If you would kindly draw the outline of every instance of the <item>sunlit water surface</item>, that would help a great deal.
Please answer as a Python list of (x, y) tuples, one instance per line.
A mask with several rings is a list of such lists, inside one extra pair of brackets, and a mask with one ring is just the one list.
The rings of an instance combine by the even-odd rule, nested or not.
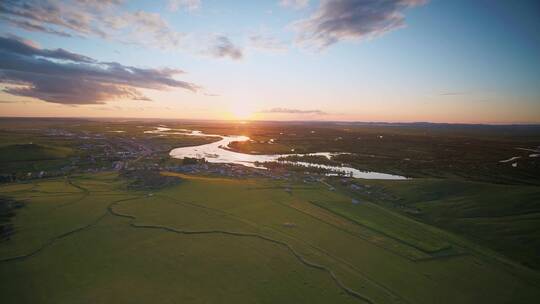
[[(265, 169), (259, 166), (255, 163), (278, 161), (279, 157), (290, 156), (281, 154), (265, 155), (259, 155), (249, 154), (232, 151), (227, 148), (231, 142), (249, 140), (248, 136), (229, 136), (205, 134), (200, 131), (196, 131), (184, 129), (172, 129), (161, 126), (153, 130), (145, 131), (145, 133), (165, 135), (170, 134), (179, 134), (191, 136), (208, 136), (221, 138), (220, 140), (212, 143), (195, 146), (176, 148), (170, 151), (170, 156), (174, 158), (181, 159), (186, 157), (193, 158), (204, 158), (211, 163), (229, 163), (243, 165), (249, 167)], [(352, 167), (323, 165), (304, 162), (282, 162), (285, 163), (291, 163), (308, 167), (317, 167), (327, 169), (335, 172), (328, 174), (344, 173), (355, 178), (372, 179), (399, 180), (403, 180), (408, 178), (402, 176), (376, 172), (361, 171)], [(322, 155), (329, 158), (334, 154), (327, 152), (310, 153), (310, 155)]]

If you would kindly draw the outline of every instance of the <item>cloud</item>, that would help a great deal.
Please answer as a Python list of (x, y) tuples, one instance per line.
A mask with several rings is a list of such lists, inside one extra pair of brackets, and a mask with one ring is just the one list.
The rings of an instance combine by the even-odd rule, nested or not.
[[(140, 45), (151, 48), (171, 50), (178, 50), (220, 58), (227, 57), (235, 60), (242, 58), (242, 50), (237, 47), (226, 37), (207, 34), (193, 34), (177, 31), (160, 14), (141, 10), (129, 10), (121, 0), (0, 0), (0, 26), (7, 25), (23, 29), (27, 31), (41, 32), (64, 37), (100, 38), (125, 44)], [(200, 7), (201, 0), (177, 0), (169, 2), (169, 9), (177, 10), (179, 9), (194, 10)]]
[(322, 0), (318, 9), (309, 18), (299, 21), (295, 24), (295, 28), (299, 31), (298, 41), (309, 46), (313, 46), (319, 49), (323, 49), (333, 44), (343, 40), (357, 40), (373, 38), (402, 27), (405, 25), (405, 18), (402, 12), (408, 8), (424, 4), (428, 1), (426, 0)]
[(185, 34), (174, 30), (169, 25), (159, 14), (142, 11), (125, 11), (121, 9), (122, 0), (33, 0), (1, 0), (0, 5), (0, 21), (30, 31), (34, 31), (63, 36), (97, 37), (119, 41), (124, 43), (143, 44), (154, 47), (163, 48), (177, 48)]
[(72, 37), (72, 35), (64, 31), (58, 30), (56, 30), (42, 26), (41, 25), (24, 20), (15, 19), (8, 17), (4, 16), (0, 19), (12, 25), (13, 26), (21, 28), (28, 31), (38, 32), (42, 32), (50, 34), (66, 37)]
[(213, 97), (217, 97), (221, 96), (221, 95), (213, 93), (203, 93), (204, 96)]
[(304, 110), (285, 108), (281, 108), (277, 107), (279, 108), (274, 108), (266, 110), (260, 111), (260, 113), (285, 114), (311, 114), (322, 115), (326, 115), (327, 113), (320, 110)]
[(155, 48), (168, 49), (175, 49), (181, 46), (186, 34), (172, 29), (169, 25), (159, 14), (142, 11), (127, 12), (117, 15), (107, 17), (102, 22), (107, 29), (108, 33), (108, 38), (129, 44), (140, 44)]
[(279, 5), (283, 7), (288, 7), (292, 8), (297, 9), (305, 8), (309, 3), (309, 0), (280, 0)]
[(168, 3), (168, 9), (171, 11), (175, 12), (179, 10), (180, 9), (184, 9), (188, 11), (193, 11), (199, 9), (201, 5), (201, 0), (169, 0)]
[(287, 46), (284, 42), (280, 41), (274, 37), (268, 35), (260, 34), (256, 34), (249, 36), (249, 45), (254, 48), (267, 51), (276, 52), (281, 52), (287, 50)]
[(96, 61), (92, 58), (70, 52), (60, 48), (55, 50), (40, 49), (37, 45), (32, 42), (33, 41), (24, 40), (16, 36), (10, 35), (4, 37), (0, 37), (0, 50), (4, 52), (13, 53), (23, 56), (35, 56), (79, 62), (88, 63), (95, 63)]
[(209, 48), (208, 52), (211, 56), (219, 58), (228, 57), (234, 60), (238, 60), (243, 58), (243, 53), (241, 49), (233, 44), (226, 36), (218, 35), (213, 38), (212, 44)]
[(40, 28), (46, 28), (52, 31), (56, 28), (61, 28), (81, 34), (94, 34), (105, 35), (93, 24), (97, 14), (108, 7), (116, 4), (109, 1), (99, 2), (101, 1), (65, 1), (63, 2), (50, 0), (34, 1), (29, 0), (25, 1), (11, 0), (4, 0), (0, 5), (0, 18), (16, 18), (15, 20), (23, 21), (36, 26), (36, 30)]
[(27, 104), (33, 102), (30, 100), (16, 100), (12, 101), (0, 100), (0, 104)]
[(100, 62), (95, 59), (61, 49), (52, 50), (48, 49), (42, 49), (28, 42), (13, 36), (0, 37), (0, 82), (5, 85), (4, 92), (12, 95), (30, 97), (53, 103), (78, 105), (83, 104), (99, 104), (116, 99), (150, 100), (139, 91), (139, 89), (154, 89), (159, 90), (171, 88), (181, 88), (192, 91), (197, 91), (200, 87), (191, 83), (177, 80), (172, 77), (184, 71), (173, 69), (146, 69), (122, 65), (114, 62)]

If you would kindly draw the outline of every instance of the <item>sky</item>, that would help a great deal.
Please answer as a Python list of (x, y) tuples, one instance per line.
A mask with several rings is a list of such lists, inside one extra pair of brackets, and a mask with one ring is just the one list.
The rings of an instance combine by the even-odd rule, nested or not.
[(245, 120), (298, 120), (477, 123), (540, 123), (540, 1), (470, 0), (235, 0), (158, 0), (150, 1), (106, 0), (2, 0), (0, 4), (0, 116), (79, 117), (122, 117)]

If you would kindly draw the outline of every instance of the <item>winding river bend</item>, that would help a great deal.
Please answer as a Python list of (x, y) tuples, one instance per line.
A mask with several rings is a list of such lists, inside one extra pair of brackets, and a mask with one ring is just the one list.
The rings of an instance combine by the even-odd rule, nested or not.
[[(242, 153), (229, 150), (228, 147), (231, 142), (251, 140), (246, 136), (227, 136), (208, 134), (197, 131), (182, 129), (172, 129), (164, 127), (159, 127), (152, 131), (146, 131), (146, 133), (151, 133), (164, 135), (169, 134), (179, 134), (193, 136), (208, 136), (222, 138), (212, 143), (196, 146), (176, 148), (169, 152), (171, 157), (181, 159), (186, 157), (193, 158), (204, 158), (211, 163), (229, 163), (243, 165), (249, 167), (265, 169), (263, 167), (257, 166), (255, 162), (267, 162), (278, 161), (279, 158), (287, 155), (278, 154), (266, 155), (258, 155)], [(401, 180), (407, 179), (407, 177), (377, 172), (363, 171), (350, 167), (342, 166), (334, 166), (302, 162), (283, 162), (310, 167), (316, 167), (330, 170), (335, 173), (342, 173), (350, 175), (355, 178), (370, 179)], [(322, 155), (330, 158), (332, 153), (325, 152), (311, 153), (311, 155)]]

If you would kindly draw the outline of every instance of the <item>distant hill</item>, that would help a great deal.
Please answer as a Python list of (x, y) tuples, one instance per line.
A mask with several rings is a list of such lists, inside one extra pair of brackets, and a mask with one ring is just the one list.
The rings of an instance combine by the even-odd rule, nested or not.
[(15, 144), (3, 146), (0, 146), (0, 162), (27, 161), (50, 160), (58, 159), (62, 159), (67, 157), (73, 154), (73, 150), (69, 148), (63, 147), (54, 147), (37, 144), (28, 143), (30, 144)]

